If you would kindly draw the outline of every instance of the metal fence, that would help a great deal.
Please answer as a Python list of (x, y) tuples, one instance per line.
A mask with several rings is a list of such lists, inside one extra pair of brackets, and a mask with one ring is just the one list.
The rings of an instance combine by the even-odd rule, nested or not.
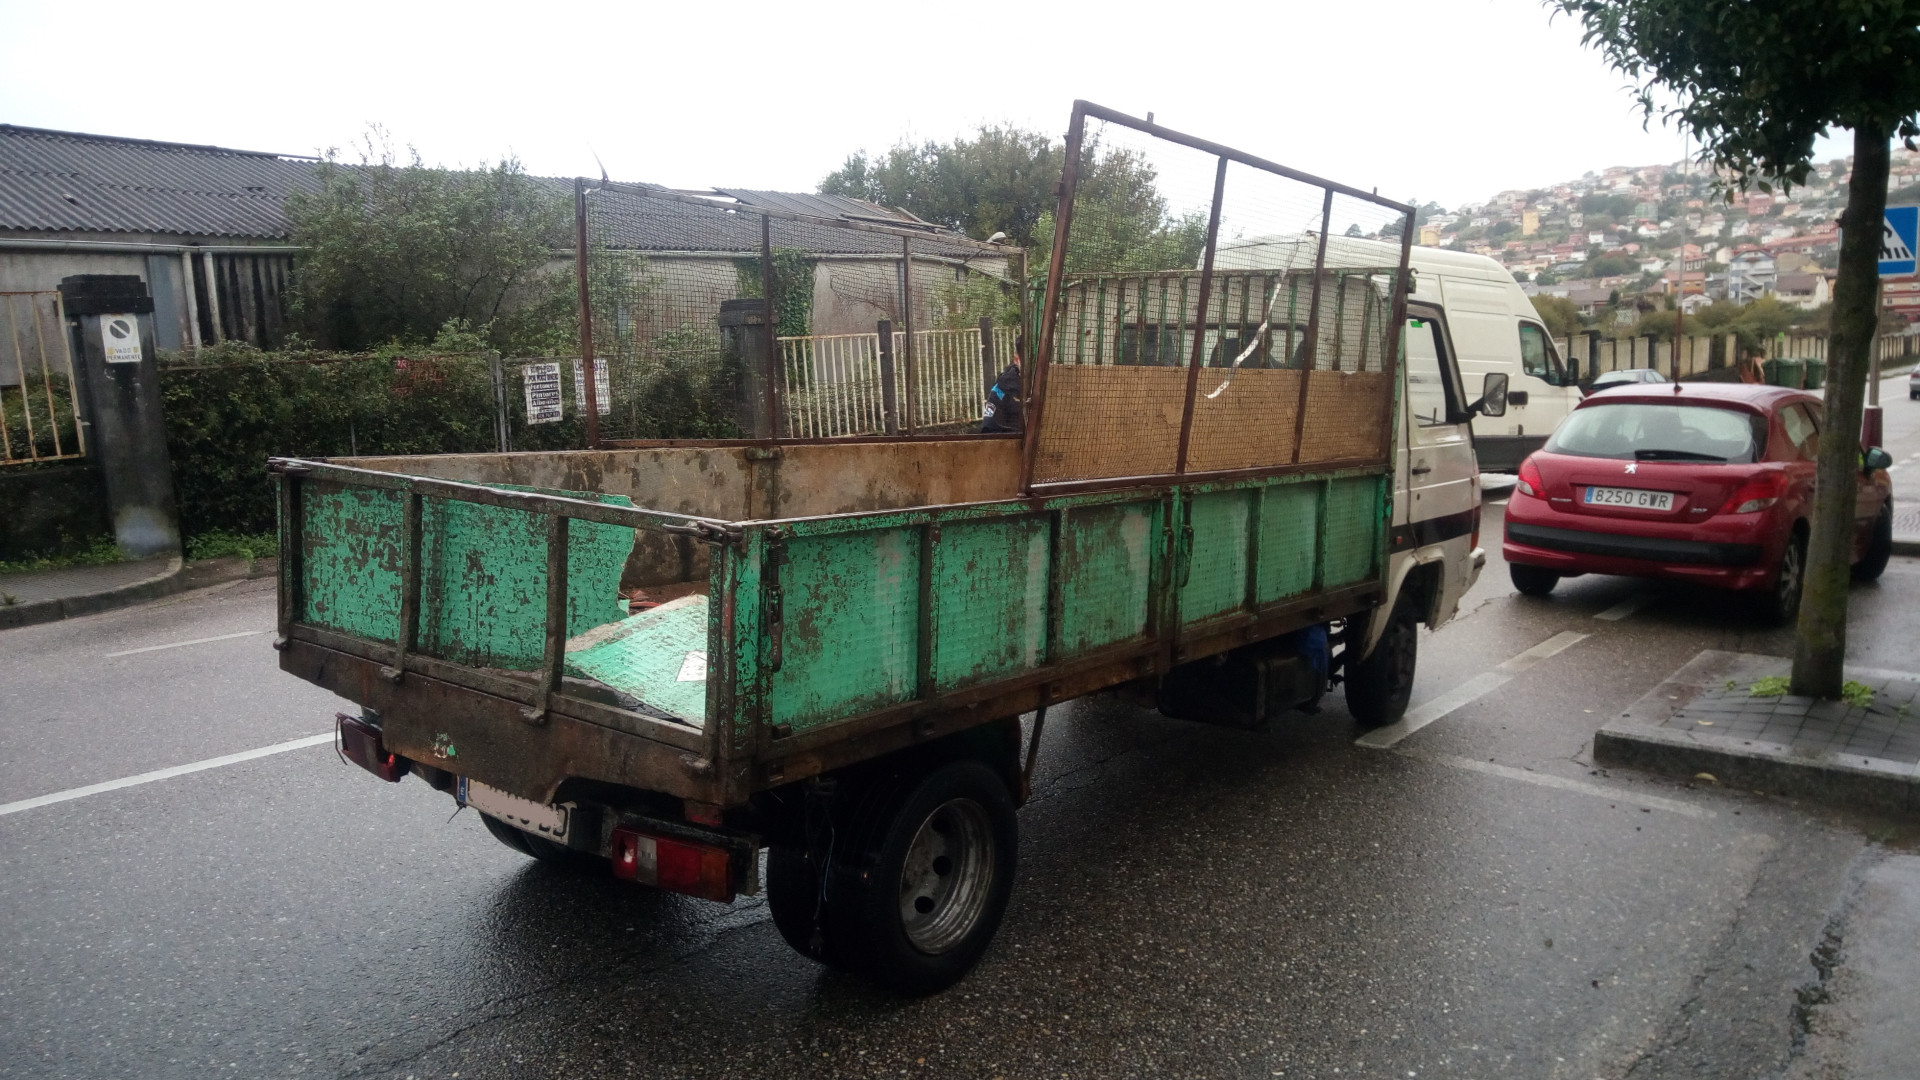
[[(883, 352), (896, 360), (897, 429), (903, 436), (950, 430), (978, 419), (984, 393), (977, 325), (983, 317), (1007, 329), (994, 333), (997, 354), (1008, 355), (1023, 300), (1021, 250), (979, 242), (870, 204), (767, 192), (690, 193), (606, 182), (576, 183), (576, 273), (582, 318), (581, 353), (606, 372), (602, 383), (582, 388), (594, 403), (586, 418), (590, 445), (667, 438), (816, 438), (886, 431), (879, 371)], [(884, 320), (893, 328), (885, 350), (875, 327)]]
[[(1735, 366), (1741, 351), (1737, 334), (1689, 335), (1676, 339), (1662, 340), (1649, 337), (1604, 338), (1596, 332), (1566, 337), (1561, 344), (1572, 374), (1582, 382), (1609, 371), (1650, 367), (1675, 380)], [(1825, 335), (1782, 334), (1760, 343), (1764, 359), (1827, 359), (1828, 339)], [(1876, 346), (1886, 355), (1886, 341), (1898, 339), (1881, 338)]]
[[(1012, 357), (1017, 330), (1004, 326), (992, 328), (984, 339), (980, 329), (917, 331), (910, 351), (905, 330), (870, 333), (779, 337), (784, 381), (784, 434), (795, 439), (947, 431), (972, 427), (980, 422), (986, 387)], [(915, 357), (913, 388), (909, 395), (904, 356)], [(885, 392), (889, 373), (893, 380), (892, 394)], [(904, 422), (910, 408), (911, 423)]]
[(1085, 102), (1074, 103), (1034, 367), (1023, 487), (1315, 466), (1384, 463), (1391, 448), (1395, 357), (1404, 310), (1412, 210), (1398, 203)]
[(0, 292), (0, 324), (6, 336), (0, 340), (0, 466), (82, 458), (85, 454), (84, 435), (62, 305), (57, 291)]

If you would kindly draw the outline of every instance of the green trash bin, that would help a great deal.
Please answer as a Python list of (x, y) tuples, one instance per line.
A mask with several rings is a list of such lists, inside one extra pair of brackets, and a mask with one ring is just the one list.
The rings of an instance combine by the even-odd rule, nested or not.
[(1826, 361), (1815, 358), (1809, 358), (1804, 361), (1805, 367), (1805, 380), (1804, 387), (1809, 390), (1817, 390), (1823, 388), (1827, 372), (1827, 366)]
[(1771, 385), (1796, 388), (1801, 387), (1806, 374), (1804, 361), (1787, 357), (1766, 360), (1763, 366), (1766, 382)]

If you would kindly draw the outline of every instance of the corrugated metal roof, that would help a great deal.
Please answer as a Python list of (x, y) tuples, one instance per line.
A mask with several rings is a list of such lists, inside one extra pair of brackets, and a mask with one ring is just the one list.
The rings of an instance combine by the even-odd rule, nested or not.
[(283, 205), (289, 191), (318, 191), (317, 160), (223, 148), (110, 137), (0, 124), (0, 228), (51, 231), (158, 233), (212, 237), (278, 239), (288, 234)]
[[(709, 207), (676, 200), (654, 198), (615, 191), (594, 192), (591, 222), (601, 243), (616, 249), (659, 251), (707, 251), (751, 254), (760, 250), (760, 217), (749, 208), (736, 208), (717, 202)], [(891, 257), (900, 251), (900, 240), (896, 236), (774, 218), (771, 223), (771, 245), (821, 254), (867, 254)], [(913, 240), (915, 254), (963, 259), (992, 254), (938, 230)], [(795, 213), (822, 214), (823, 206), (806, 206), (806, 200), (830, 197), (785, 195), (791, 206), (783, 206), (764, 196), (785, 194), (760, 192), (761, 200), (753, 204)]]
[[(0, 229), (43, 231), (153, 233), (215, 238), (282, 239), (290, 233), (283, 206), (289, 193), (319, 191), (319, 159), (205, 146), (111, 137), (0, 124)], [(596, 239), (610, 247), (654, 251), (713, 251), (750, 253), (759, 250), (759, 217), (716, 200), (712, 206), (611, 192), (593, 194)], [(810, 194), (727, 189), (721, 193), (746, 204), (831, 219), (878, 221), (928, 227), (913, 215), (860, 200)], [(772, 223), (774, 245), (824, 254), (894, 254), (900, 249), (897, 237), (778, 219)], [(979, 257), (981, 249), (953, 241), (954, 234), (936, 230), (915, 241), (915, 253), (956, 258)], [(572, 198), (572, 180), (541, 177), (557, 194)]]

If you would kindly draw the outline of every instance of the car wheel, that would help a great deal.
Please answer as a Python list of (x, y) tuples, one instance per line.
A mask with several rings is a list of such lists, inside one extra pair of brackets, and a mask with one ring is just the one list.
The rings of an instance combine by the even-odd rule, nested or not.
[(1372, 652), (1358, 662), (1347, 665), (1345, 691), (1349, 712), (1362, 727), (1372, 728), (1395, 722), (1404, 714), (1410, 699), (1417, 663), (1417, 618), (1410, 596), (1403, 593), (1388, 624)]
[(1883, 573), (1890, 561), (1893, 543), (1893, 507), (1890, 495), (1877, 516), (1865, 555), (1851, 568), (1854, 581), (1865, 582), (1875, 581)]
[(1796, 528), (1783, 550), (1772, 587), (1758, 598), (1759, 614), (1764, 622), (1777, 626), (1791, 624), (1797, 616), (1804, 581), (1805, 559), (1807, 541), (1804, 532)]
[(1511, 580), (1516, 589), (1524, 595), (1531, 596), (1546, 596), (1552, 592), (1560, 579), (1559, 574), (1541, 567), (1510, 562), (1509, 567)]

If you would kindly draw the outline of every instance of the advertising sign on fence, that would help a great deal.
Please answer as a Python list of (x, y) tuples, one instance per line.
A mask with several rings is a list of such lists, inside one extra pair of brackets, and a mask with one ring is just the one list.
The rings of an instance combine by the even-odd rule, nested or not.
[(556, 422), (562, 419), (562, 402), (559, 364), (555, 362), (526, 364), (521, 368), (525, 395), (526, 423), (531, 424)]
[[(610, 413), (611, 390), (609, 381), (608, 366), (604, 361), (597, 361), (595, 367), (595, 384), (597, 411), (599, 415), (606, 415)], [(573, 372), (576, 409), (584, 414), (586, 398), (583, 360), (576, 357), (573, 361)]]

